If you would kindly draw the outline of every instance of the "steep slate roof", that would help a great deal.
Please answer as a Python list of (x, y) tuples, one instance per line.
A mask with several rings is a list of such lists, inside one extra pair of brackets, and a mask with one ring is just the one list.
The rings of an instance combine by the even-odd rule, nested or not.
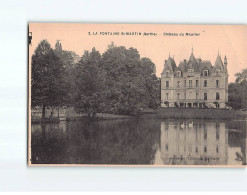
[(167, 70), (171, 70), (169, 71), (174, 72), (175, 71), (177, 67), (175, 62), (174, 59), (169, 56), (168, 60), (165, 61), (165, 63), (164, 68), (162, 73), (166, 72), (164, 71)]
[(199, 58), (196, 59), (193, 53), (193, 49), (190, 57), (189, 60), (190, 61), (183, 60), (185, 61), (180, 61), (180, 62), (177, 68), (175, 61), (174, 60), (174, 59), (169, 56), (168, 60), (165, 61), (164, 69), (162, 73), (164, 73), (166, 69), (167, 70), (171, 70), (171, 72), (175, 72), (179, 70), (181, 70), (183, 75), (183, 72), (188, 72), (186, 71), (190, 68), (194, 68), (194, 72), (198, 72), (203, 73), (203, 70), (209, 70), (209, 74), (211, 74), (211, 72), (217, 70), (215, 69), (219, 69), (222, 71), (226, 71), (220, 56), (218, 53), (214, 66), (212, 66), (211, 62), (207, 60), (203, 61)]
[(210, 61), (202, 61), (200, 64), (200, 72), (204, 71), (202, 70), (207, 70), (211, 71), (213, 69), (212, 65)]
[(209, 75), (211, 75), (211, 70), (212, 72), (213, 67), (210, 61), (202, 61), (200, 64), (200, 70), (201, 74), (203, 74), (203, 70), (208, 70)]
[(178, 68), (183, 72), (185, 71), (185, 66), (186, 66), (185, 62), (181, 61), (179, 64)]
[(222, 72), (224, 70), (224, 66), (220, 56), (218, 53), (218, 55), (215, 62), (213, 69), (214, 72), (215, 70), (216, 69), (220, 69)]
[(189, 68), (193, 68), (195, 72), (199, 72), (199, 68), (196, 58), (194, 56), (193, 52), (192, 52), (188, 62), (186, 65), (186, 70), (191, 69)]

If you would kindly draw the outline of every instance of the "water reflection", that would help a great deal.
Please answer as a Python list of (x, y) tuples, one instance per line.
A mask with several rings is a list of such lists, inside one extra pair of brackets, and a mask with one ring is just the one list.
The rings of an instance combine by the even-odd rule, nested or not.
[(129, 120), (113, 120), (109, 121), (97, 121), (87, 122), (83, 121), (67, 122), (60, 122), (60, 124), (47, 124), (43, 125), (37, 124), (32, 124), (32, 136), (31, 140), (32, 146), (32, 163), (63, 164), (113, 164), (153, 164), (156, 151), (159, 146), (160, 130), (160, 125), (157, 121)]
[(137, 120), (127, 120), (93, 121), (89, 122), (83, 121), (76, 121), (45, 124), (32, 124), (32, 136), (31, 140), (32, 154), (32, 163), (45, 164), (130, 164), (183, 165), (246, 165), (247, 148), (246, 129), (246, 121), (211, 121), (193, 120), (189, 121), (183, 120), (158, 120), (152, 119), (148, 120), (142, 119)]
[(227, 155), (228, 135), (224, 123), (201, 123), (199, 122), (194, 124), (190, 123), (189, 124), (185, 123), (180, 124), (176, 122), (161, 122), (161, 157), (165, 165), (166, 164), (199, 165), (204, 164), (208, 165), (223, 164), (227, 164)]

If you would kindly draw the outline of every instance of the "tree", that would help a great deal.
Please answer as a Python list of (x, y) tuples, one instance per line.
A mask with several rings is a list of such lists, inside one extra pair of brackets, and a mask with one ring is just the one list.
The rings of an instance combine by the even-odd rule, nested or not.
[(160, 100), (160, 79), (155, 76), (155, 65), (149, 58), (140, 58), (139, 52), (134, 48), (127, 49), (122, 46), (115, 46), (113, 42), (102, 55), (94, 47), (90, 52), (86, 50), (81, 58), (73, 52), (64, 50), (61, 43), (57, 41), (53, 50), (47, 40), (41, 41), (32, 57), (32, 78), (31, 82), (32, 88), (32, 107), (37, 106), (42, 106), (42, 116), (45, 117), (45, 107), (73, 106), (78, 113), (84, 113), (91, 117), (98, 112), (103, 112), (130, 115), (137, 115), (139, 111), (148, 108), (156, 108)]
[(54, 51), (59, 58), (60, 58), (63, 68), (64, 68), (63, 83), (62, 89), (64, 90), (63, 97), (63, 106), (72, 106), (73, 104), (73, 91), (75, 88), (75, 82), (74, 84), (75, 78), (75, 64), (79, 62), (80, 58), (76, 53), (71, 51), (63, 50), (62, 45), (60, 42), (61, 41), (57, 41), (55, 45), (55, 47)]
[(236, 78), (236, 79), (235, 83), (230, 83), (228, 87), (229, 99), (229, 103), (228, 103), (232, 108), (237, 109), (242, 109), (247, 108), (247, 69), (243, 69), (241, 73), (239, 73), (235, 74)]
[(102, 56), (102, 66), (106, 73), (106, 85), (107, 95), (106, 99), (108, 107), (107, 112), (112, 112), (116, 114), (122, 114), (133, 115), (137, 114), (142, 109), (151, 107), (152, 108), (156, 107), (155, 99), (155, 95), (160, 94), (159, 82), (155, 74), (155, 66), (150, 59), (146, 58), (140, 59), (139, 53), (136, 48), (131, 48), (127, 49), (122, 46), (117, 47), (112, 43), (108, 48), (106, 52)]
[(153, 109), (157, 108), (158, 105), (160, 105), (160, 79), (156, 77), (155, 72), (156, 74), (156, 70), (155, 65), (149, 58), (142, 58), (141, 61), (141, 72), (143, 75), (145, 87), (145, 92), (146, 90), (145, 97), (146, 102), (147, 100), (148, 106), (149, 108), (153, 108)]
[(245, 69), (243, 69), (241, 73), (237, 73), (235, 74), (236, 78), (236, 81), (234, 82), (241, 84), (239, 83), (246, 82), (247, 80), (247, 68)]
[(51, 47), (47, 40), (42, 40), (39, 44), (34, 53), (31, 64), (32, 64), (31, 85), (32, 96), (31, 101), (32, 107), (38, 106), (42, 106), (42, 117), (45, 117), (45, 108), (48, 106), (57, 106), (62, 104), (63, 100), (63, 81), (62, 79), (64, 71), (60, 58), (56, 55), (54, 51)]
[(101, 55), (94, 47), (91, 52), (85, 51), (81, 59), (75, 68), (75, 87), (76, 85), (74, 96), (74, 106), (76, 111), (80, 113), (86, 113), (89, 117), (93, 117), (96, 113), (100, 111), (103, 105), (104, 101), (104, 73), (100, 67), (101, 59)]

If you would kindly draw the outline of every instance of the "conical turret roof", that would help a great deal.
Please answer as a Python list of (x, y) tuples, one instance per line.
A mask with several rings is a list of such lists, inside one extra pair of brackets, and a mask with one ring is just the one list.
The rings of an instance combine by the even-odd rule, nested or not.
[(196, 59), (193, 53), (193, 50), (191, 54), (191, 55), (187, 64), (186, 67), (187, 71), (189, 69), (194, 69), (195, 72), (198, 72), (199, 71), (199, 67)]
[(219, 54), (218, 55), (215, 62), (213, 69), (215, 70), (216, 69), (224, 70), (224, 66), (221, 58)]
[(164, 70), (163, 68), (163, 72), (164, 74), (165, 70), (171, 70), (169, 71), (174, 72), (175, 71), (177, 67), (175, 62), (173, 58), (169, 57), (171, 56), (169, 54), (168, 60), (165, 61)]

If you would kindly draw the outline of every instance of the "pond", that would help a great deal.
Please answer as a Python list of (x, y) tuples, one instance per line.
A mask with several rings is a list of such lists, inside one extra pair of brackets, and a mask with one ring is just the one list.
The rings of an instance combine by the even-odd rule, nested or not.
[(31, 124), (31, 158), (32, 164), (99, 164), (132, 165), (246, 165), (247, 147), (246, 130), (247, 122), (243, 120), (221, 121), (189, 119), (191, 120), (170, 120), (148, 119), (124, 119), (120, 120), (82, 121), (60, 121), (59, 123)]

